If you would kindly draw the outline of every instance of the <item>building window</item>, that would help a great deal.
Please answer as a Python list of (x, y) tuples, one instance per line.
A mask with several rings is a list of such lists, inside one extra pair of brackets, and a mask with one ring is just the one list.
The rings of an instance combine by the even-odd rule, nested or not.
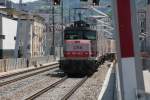
[(5, 3), (3, 2), (0, 3), (1, 6), (5, 6)]
[(14, 40), (16, 40), (16, 37), (14, 37)]
[(150, 4), (150, 0), (148, 0), (147, 3)]
[(5, 39), (5, 35), (0, 35), (0, 39)]

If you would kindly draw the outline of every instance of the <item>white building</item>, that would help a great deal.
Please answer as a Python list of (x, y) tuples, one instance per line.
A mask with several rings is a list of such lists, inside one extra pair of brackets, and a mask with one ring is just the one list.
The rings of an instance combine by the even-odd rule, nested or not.
[(16, 39), (17, 27), (17, 21), (9, 18), (5, 16), (2, 16), (1, 14), (0, 19), (0, 58), (3, 58), (14, 57), (15, 43)]
[(17, 11), (13, 9), (1, 9), (0, 12), (1, 15), (0, 20), (1, 18), (0, 25), (0, 31), (3, 31), (1, 32), (0, 33), (0, 57), (3, 58), (7, 58), (16, 57), (14, 58), (20, 57), (27, 58), (40, 56), (44, 56), (45, 52), (45, 50), (44, 48), (46, 47), (44, 43), (45, 41), (46, 36), (45, 33), (46, 27), (44, 22), (44, 18), (41, 17), (37, 15), (31, 14), (24, 12)]

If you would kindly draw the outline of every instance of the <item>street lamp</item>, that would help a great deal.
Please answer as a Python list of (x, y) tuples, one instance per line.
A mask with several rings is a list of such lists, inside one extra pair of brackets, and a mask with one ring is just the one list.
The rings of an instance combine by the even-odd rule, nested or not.
[[(52, 26), (53, 24), (52, 37), (53, 37), (52, 40), (52, 45), (51, 52), (53, 55), (55, 51), (54, 47), (55, 43), (55, 38), (54, 40), (55, 34), (55, 25), (54, 12), (54, 5), (52, 5)], [(54, 4), (55, 4), (55, 3), (54, 2)]]

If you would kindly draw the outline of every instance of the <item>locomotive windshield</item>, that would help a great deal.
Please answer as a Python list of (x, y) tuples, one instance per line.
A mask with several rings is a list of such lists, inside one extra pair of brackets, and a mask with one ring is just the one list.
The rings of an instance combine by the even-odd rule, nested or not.
[(78, 31), (65, 31), (65, 32), (64, 36), (65, 34), (65, 39), (69, 40), (70, 39), (79, 39), (92, 40), (96, 40), (96, 31), (91, 31), (87, 30), (81, 31), (82, 30)]
[(96, 40), (96, 31), (83, 31), (82, 35), (82, 39), (95, 40)]

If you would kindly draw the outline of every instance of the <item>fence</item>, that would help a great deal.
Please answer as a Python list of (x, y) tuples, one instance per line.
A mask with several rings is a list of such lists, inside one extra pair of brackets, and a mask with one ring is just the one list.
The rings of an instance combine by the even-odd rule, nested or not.
[(30, 66), (34, 66), (37, 67), (45, 63), (47, 63), (55, 61), (54, 57), (52, 56), (46, 56), (42, 57), (35, 57), (27, 59), (25, 58), (10, 59), (0, 59), (0, 72), (4, 72), (17, 69), (26, 68)]

